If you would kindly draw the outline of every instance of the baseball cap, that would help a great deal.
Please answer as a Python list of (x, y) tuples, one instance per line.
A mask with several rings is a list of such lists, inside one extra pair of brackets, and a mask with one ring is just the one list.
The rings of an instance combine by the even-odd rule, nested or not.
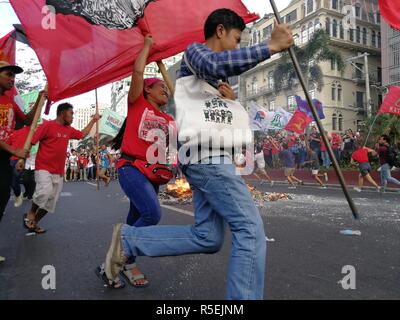
[(162, 80), (158, 78), (154, 77), (152, 78), (150, 78), (144, 79), (144, 85), (147, 87), (149, 87), (157, 83), (162, 82)]
[(5, 70), (10, 70), (14, 72), (15, 74), (19, 74), (23, 72), (23, 69), (21, 67), (14, 65), (12, 65), (5, 61), (0, 61), (0, 72), (1, 72)]

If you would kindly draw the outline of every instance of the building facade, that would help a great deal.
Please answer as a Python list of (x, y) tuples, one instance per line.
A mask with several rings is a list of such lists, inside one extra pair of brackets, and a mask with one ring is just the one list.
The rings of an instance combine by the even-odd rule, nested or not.
[(382, 57), (383, 83), (383, 87), (400, 86), (400, 31), (396, 30), (392, 28), (383, 20), (381, 25), (382, 31)]
[[(381, 34), (377, 0), (353, 1), (327, 0), (294, 0), (281, 13), (284, 21), (292, 26), (296, 45), (301, 48), (307, 44), (316, 30), (323, 29), (330, 35), (332, 49), (340, 53), (347, 66), (343, 72), (337, 70), (335, 63), (331, 61), (324, 61), (319, 63), (323, 76), (323, 86), (320, 92), (314, 83), (309, 83), (309, 92), (313, 98), (319, 99), (323, 103), (326, 119), (322, 121), (327, 132), (343, 132), (348, 129), (357, 130), (363, 130), (367, 114), (367, 98), (365, 64), (365, 58), (352, 59), (364, 53), (368, 53), (368, 74), (370, 82), (370, 104), (373, 110), (378, 108), (379, 100), (379, 85), (382, 81), (381, 76)], [(297, 80), (290, 89), (286, 86), (277, 94), (274, 89), (274, 70), (282, 60), (281, 55), (277, 54), (241, 76), (240, 100), (245, 105), (253, 101), (271, 111), (275, 110), (279, 106), (292, 112), (296, 109), (295, 94), (304, 97), (304, 93)], [(249, 45), (268, 41), (274, 27), (274, 15), (267, 15), (250, 28), (251, 39)], [(310, 59), (309, 64), (316, 63)]]

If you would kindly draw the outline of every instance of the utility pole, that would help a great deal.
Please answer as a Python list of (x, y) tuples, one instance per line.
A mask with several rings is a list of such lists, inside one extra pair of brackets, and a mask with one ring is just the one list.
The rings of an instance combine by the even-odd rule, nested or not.
[[(370, 79), (368, 63), (368, 59), (369, 53), (364, 53), (360, 55), (359, 56), (347, 59), (346, 62), (348, 62), (365, 75), (366, 91), (366, 104), (367, 118), (371, 118), (372, 116), (372, 107), (370, 89)], [(352, 61), (357, 60), (361, 58), (364, 58), (364, 70), (361, 69)]]

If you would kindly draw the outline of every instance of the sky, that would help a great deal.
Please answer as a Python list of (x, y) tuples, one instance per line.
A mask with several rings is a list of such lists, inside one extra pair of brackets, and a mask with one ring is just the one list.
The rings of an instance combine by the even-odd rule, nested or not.
[[(13, 30), (13, 24), (20, 23), (13, 9), (7, 0), (0, 0), (0, 37), (1, 37)], [(269, 1), (255, 0), (243, 0), (243, 2), (251, 12), (258, 13), (262, 18), (265, 13), (271, 13), (272, 11)], [(87, 105), (94, 103), (94, 92), (90, 92), (67, 100), (78, 108)], [(99, 102), (110, 104), (111, 96), (111, 85), (107, 85), (98, 89)], [(289, 4), (291, 0), (280, 0), (276, 2), (279, 10), (283, 9)], [(55, 117), (55, 108), (53, 107), (49, 116), (43, 116), (47, 119), (51, 119)], [(35, 55), (35, 54), (32, 49), (32, 54)]]

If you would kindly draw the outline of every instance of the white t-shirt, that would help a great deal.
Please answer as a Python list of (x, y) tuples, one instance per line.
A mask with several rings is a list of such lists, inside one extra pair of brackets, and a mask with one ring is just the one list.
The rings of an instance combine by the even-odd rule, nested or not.
[(71, 167), (77, 167), (78, 157), (79, 156), (74, 155), (76, 156), (71, 155), (69, 159)]

